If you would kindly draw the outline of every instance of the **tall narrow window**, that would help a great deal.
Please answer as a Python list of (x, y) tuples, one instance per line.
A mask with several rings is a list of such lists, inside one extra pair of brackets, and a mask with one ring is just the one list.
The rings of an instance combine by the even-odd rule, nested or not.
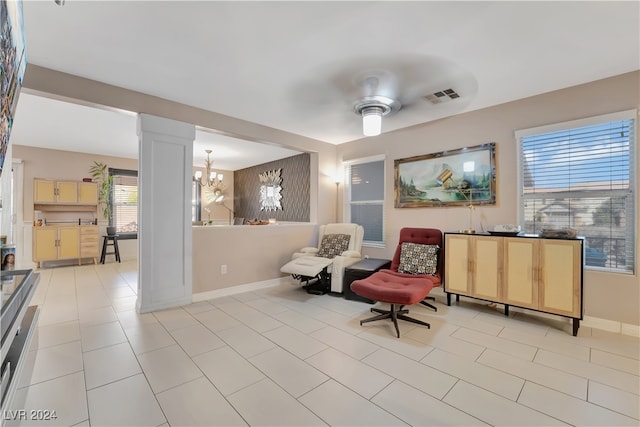
[(519, 142), (520, 164), (520, 218), (526, 233), (538, 233), (543, 229), (573, 228), (585, 239), (585, 266), (615, 271), (633, 273), (635, 262), (635, 154), (635, 110), (590, 119), (515, 132)]
[(346, 174), (345, 211), (345, 217), (350, 222), (362, 225), (364, 229), (363, 245), (378, 246), (384, 244), (384, 176), (385, 166), (384, 157), (378, 157), (356, 160), (347, 163), (345, 169)]
[(111, 224), (116, 227), (116, 231), (122, 238), (133, 237), (137, 236), (138, 226), (138, 175), (137, 171), (117, 169), (110, 169), (109, 173), (113, 178), (112, 200), (113, 206)]

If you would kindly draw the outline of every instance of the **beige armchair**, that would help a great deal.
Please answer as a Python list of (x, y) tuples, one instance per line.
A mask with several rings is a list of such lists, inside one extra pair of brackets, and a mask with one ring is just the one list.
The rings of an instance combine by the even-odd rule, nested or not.
[[(362, 259), (361, 251), (364, 233), (364, 229), (361, 225), (349, 223), (333, 223), (319, 226), (318, 247), (305, 247), (292, 255), (292, 261), (281, 268), (282, 272), (291, 274), (295, 277), (308, 282), (310, 278), (317, 277), (319, 282), (325, 280), (331, 282), (326, 284), (330, 292), (343, 293), (343, 285), (344, 269)], [(331, 247), (331, 235), (349, 235), (348, 244), (341, 242), (344, 246), (338, 249), (338, 254), (333, 257), (331, 253), (327, 253), (327, 247)]]

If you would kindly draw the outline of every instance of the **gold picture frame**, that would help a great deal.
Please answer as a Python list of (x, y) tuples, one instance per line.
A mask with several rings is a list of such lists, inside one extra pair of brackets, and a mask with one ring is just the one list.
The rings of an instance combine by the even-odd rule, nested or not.
[[(485, 144), (424, 155), (394, 160), (394, 196), (396, 208), (440, 207), (449, 206), (468, 206), (471, 202), (475, 205), (491, 205), (496, 203), (496, 187), (495, 142)], [(443, 175), (447, 177), (446, 181), (439, 180)]]

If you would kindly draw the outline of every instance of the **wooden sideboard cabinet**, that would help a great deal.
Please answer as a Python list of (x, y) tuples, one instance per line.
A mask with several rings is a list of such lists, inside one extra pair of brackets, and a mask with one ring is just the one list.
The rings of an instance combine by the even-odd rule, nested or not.
[(583, 260), (583, 239), (548, 239), (525, 235), (511, 237), (476, 234), (445, 233), (445, 281), (444, 288), (447, 295), (447, 304), (451, 304), (451, 295), (455, 295), (458, 300), (460, 295), (504, 304), (506, 316), (510, 305), (573, 318), (573, 335), (576, 336), (582, 316)]

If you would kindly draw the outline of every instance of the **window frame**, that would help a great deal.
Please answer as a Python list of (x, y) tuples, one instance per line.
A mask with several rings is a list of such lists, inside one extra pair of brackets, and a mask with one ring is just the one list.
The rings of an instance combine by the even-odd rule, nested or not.
[[(628, 120), (633, 120), (633, 132), (630, 136), (630, 150), (629, 159), (630, 165), (629, 192), (634, 198), (632, 206), (634, 210), (632, 219), (633, 237), (628, 240), (632, 246), (633, 255), (630, 269), (623, 269), (611, 267), (600, 267), (589, 265), (584, 261), (584, 269), (605, 272), (613, 274), (637, 275), (638, 247), (637, 243), (639, 198), (637, 194), (638, 188), (637, 178), (638, 174), (638, 111), (633, 109), (613, 113), (546, 125), (530, 128), (515, 131), (515, 140), (517, 147), (517, 183), (518, 199), (517, 212), (519, 223), (524, 224), (525, 211), (524, 206), (524, 199), (523, 148), (522, 139), (526, 137), (550, 132), (565, 131), (578, 128), (602, 124), (615, 121)], [(606, 193), (602, 191), (593, 190), (594, 198)], [(563, 194), (567, 195), (572, 193), (569, 191), (556, 194)], [(584, 236), (586, 240), (590, 236)]]
[[(115, 176), (134, 176), (138, 179), (138, 172), (139, 171), (135, 170), (112, 168), (107, 169), (109, 173), (109, 177), (113, 178)], [(111, 212), (111, 218), (109, 218), (109, 223), (115, 226), (116, 212), (116, 208), (113, 187), (109, 196), (112, 207)], [(135, 232), (121, 233), (119, 231), (118, 236), (119, 240), (137, 239), (139, 233)], [(139, 201), (136, 206), (138, 226), (139, 226)], [(139, 182), (138, 184), (138, 191), (139, 189)]]
[[(387, 163), (385, 154), (366, 157), (343, 161), (344, 188), (343, 195), (343, 211), (342, 220), (351, 222), (351, 208), (352, 204), (371, 204), (380, 205), (382, 208), (381, 232), (382, 240), (380, 241), (363, 240), (362, 246), (378, 248), (386, 248), (386, 242), (385, 238), (386, 234), (386, 211), (385, 207), (386, 193), (386, 175)], [(363, 201), (354, 203), (351, 202), (351, 167), (358, 164), (373, 163), (374, 162), (383, 161), (383, 175), (382, 179), (383, 185), (383, 198), (380, 200)]]

